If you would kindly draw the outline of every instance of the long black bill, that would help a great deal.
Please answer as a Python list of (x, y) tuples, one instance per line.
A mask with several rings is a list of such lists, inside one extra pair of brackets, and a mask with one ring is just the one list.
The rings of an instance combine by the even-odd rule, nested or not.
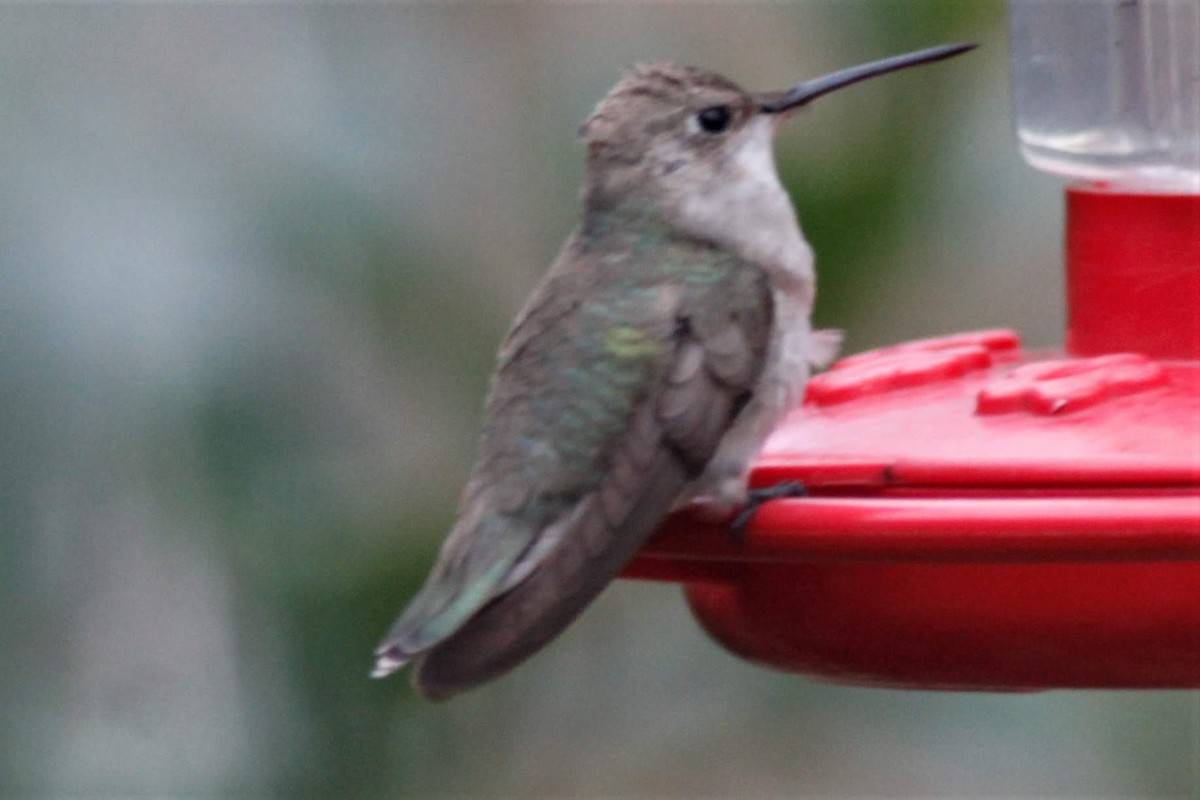
[(799, 84), (776, 98), (763, 104), (760, 110), (765, 113), (781, 113), (804, 105), (819, 97), (836, 90), (870, 78), (895, 71), (950, 58), (975, 48), (976, 44), (955, 44), (935, 47), (856, 66)]

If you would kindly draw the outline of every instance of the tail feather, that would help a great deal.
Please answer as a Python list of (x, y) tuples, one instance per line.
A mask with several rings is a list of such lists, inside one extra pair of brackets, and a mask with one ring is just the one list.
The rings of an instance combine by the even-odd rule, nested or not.
[(520, 525), (510, 517), (488, 515), (480, 519), (468, 514), (452, 533), (442, 550), (435, 568), (423, 586), (377, 647), (372, 677), (385, 677), (450, 636), (497, 593), (532, 537), (530, 533), (519, 530)]
[(545, 645), (571, 623), (631, 559), (664, 516), (688, 481), (688, 472), (674, 453), (665, 447), (658, 450), (642, 475), (646, 478), (636, 500), (620, 525), (611, 525), (601, 507), (598, 491), (583, 499), (562, 523), (567, 526), (555, 547), (522, 582), (492, 600), (462, 626), (421, 658), (415, 678), (419, 690), (430, 699), (443, 699), (510, 670)]
[(399, 650), (393, 647), (379, 649), (376, 654), (376, 662), (369, 674), (371, 678), (384, 678), (405, 666), (409, 660), (401, 655)]

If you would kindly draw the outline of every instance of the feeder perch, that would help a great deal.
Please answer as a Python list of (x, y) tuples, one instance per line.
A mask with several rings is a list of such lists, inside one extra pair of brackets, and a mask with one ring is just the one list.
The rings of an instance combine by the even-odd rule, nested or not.
[(1012, 330), (987, 330), (911, 342), (846, 358), (809, 383), (805, 400), (769, 439), (751, 474), (753, 487), (798, 479), (809, 496), (768, 502), (758, 511), (741, 542), (726, 527), (681, 512), (671, 517), (625, 571), (625, 577), (680, 582), (699, 624), (727, 648), (763, 665), (845, 683), (924, 689), (1200, 688), (1200, 95), (1187, 80), (1200, 72), (1200, 1), (1066, 4), (1053, 0), (1011, 0), (1013, 75), (1018, 138), (1031, 165), (1075, 179), (1066, 191), (1067, 335), (1061, 351), (1027, 351)]

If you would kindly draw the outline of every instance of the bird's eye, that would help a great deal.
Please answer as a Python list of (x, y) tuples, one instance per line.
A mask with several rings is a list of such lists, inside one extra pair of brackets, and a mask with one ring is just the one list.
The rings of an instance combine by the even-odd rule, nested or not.
[(718, 105), (703, 109), (695, 116), (701, 129), (709, 133), (719, 133), (725, 131), (729, 126), (732, 120), (732, 114), (730, 108), (725, 105)]

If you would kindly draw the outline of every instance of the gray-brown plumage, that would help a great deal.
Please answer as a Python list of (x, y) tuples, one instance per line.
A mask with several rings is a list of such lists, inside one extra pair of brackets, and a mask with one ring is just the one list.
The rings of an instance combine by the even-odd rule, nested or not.
[(814, 333), (808, 324), (813, 292), (812, 257), (774, 168), (771, 146), (777, 123), (805, 101), (798, 89), (755, 95), (716, 75), (670, 63), (638, 66), (614, 88), (580, 129), (589, 151), (582, 223), (519, 316), (503, 345), (486, 408), (478, 458), (462, 496), (458, 519), (427, 582), (379, 646), (375, 674), (384, 675), (417, 658), (416, 684), (427, 697), (442, 698), (505, 672), (557, 635), (612, 580), (672, 507), (698, 497), (731, 509), (745, 500), (748, 465), (779, 416), (796, 402), (811, 365), (829, 360), (837, 338)]

